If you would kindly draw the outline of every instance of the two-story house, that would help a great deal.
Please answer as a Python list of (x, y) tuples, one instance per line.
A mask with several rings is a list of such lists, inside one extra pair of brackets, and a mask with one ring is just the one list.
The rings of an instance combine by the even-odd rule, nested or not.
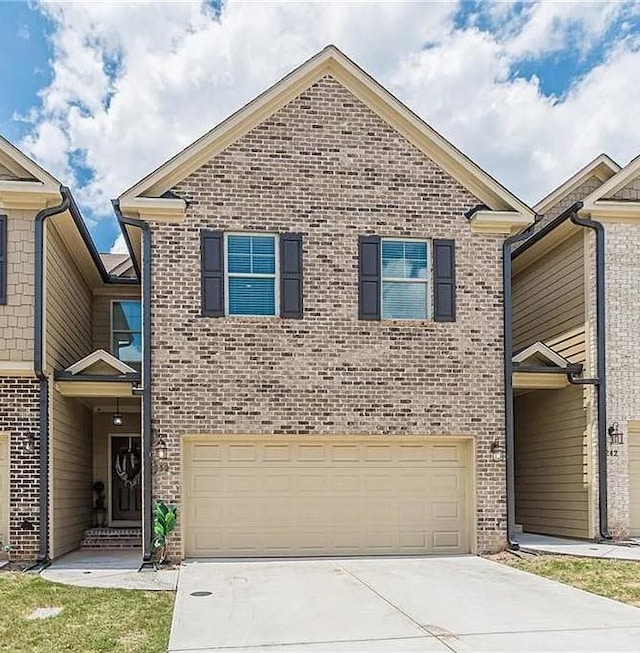
[[(91, 518), (91, 483), (104, 483), (108, 528), (94, 535), (117, 539), (117, 525), (142, 524), (143, 558), (151, 554), (151, 505), (155, 499), (178, 505), (179, 522), (171, 554), (180, 557), (459, 553), (498, 550), (507, 544), (503, 255), (507, 238), (533, 224), (534, 212), (460, 152), (334, 47), (329, 46), (120, 196), (114, 205), (132, 257), (109, 262), (103, 278), (90, 246), (68, 246), (68, 254), (87, 258), (82, 296), (62, 273), (85, 315), (84, 347), (49, 356), (45, 382), (32, 379), (34, 419), (43, 406), (37, 383), (45, 383), (51, 398), (48, 440), (34, 421), (32, 464), (35, 482), (41, 445), (49, 448), (48, 522), (53, 536), (40, 555), (56, 556), (81, 543), (82, 529)], [(64, 338), (80, 318), (68, 308), (56, 332)], [(64, 219), (82, 237), (72, 214), (61, 213), (47, 221), (52, 232)], [(12, 449), (28, 439), (16, 425), (7, 425)], [(32, 536), (43, 538), (33, 493)], [(20, 464), (11, 461), (11, 484), (19, 486)], [(8, 528), (11, 541), (20, 524), (18, 519)], [(68, 409), (56, 417), (56, 400)]]
[(640, 536), (640, 377), (638, 325), (640, 321), (640, 285), (636, 252), (638, 220), (640, 216), (640, 158), (622, 168), (603, 153), (533, 207), (542, 217), (529, 237), (513, 249), (513, 317), (515, 408), (515, 487), (516, 521), (527, 532), (588, 538)]
[[(140, 399), (132, 391), (140, 383), (141, 343), (140, 284), (127, 257), (99, 256), (70, 191), (4, 139), (0, 141), (0, 541), (13, 547), (16, 558), (45, 560), (78, 548), (90, 526), (104, 522), (135, 527), (132, 532), (118, 531), (119, 543), (128, 535), (140, 542), (141, 474), (128, 476), (133, 459), (140, 461)], [(99, 494), (103, 494), (104, 514), (98, 514)], [(103, 492), (94, 493), (93, 485), (98, 481), (104, 485)]]

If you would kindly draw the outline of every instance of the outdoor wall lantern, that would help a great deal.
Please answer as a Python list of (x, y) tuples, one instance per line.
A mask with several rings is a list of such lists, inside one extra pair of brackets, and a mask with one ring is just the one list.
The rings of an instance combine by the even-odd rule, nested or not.
[(502, 460), (502, 449), (500, 443), (498, 439), (494, 439), (491, 445), (490, 450), (494, 461), (498, 462)]
[(28, 433), (25, 445), (25, 451), (30, 454), (34, 453), (35, 451), (35, 435), (32, 433)]
[(112, 421), (114, 426), (122, 426), (123, 424), (123, 416), (119, 408), (119, 400), (117, 397), (116, 402), (116, 411), (113, 415)]
[(161, 435), (157, 441), (155, 447), (155, 452), (157, 461), (156, 464), (158, 471), (166, 471), (168, 468), (168, 449), (164, 439)]
[(618, 422), (614, 422), (608, 429), (609, 440), (612, 447), (619, 446), (624, 444), (624, 433), (620, 430)]

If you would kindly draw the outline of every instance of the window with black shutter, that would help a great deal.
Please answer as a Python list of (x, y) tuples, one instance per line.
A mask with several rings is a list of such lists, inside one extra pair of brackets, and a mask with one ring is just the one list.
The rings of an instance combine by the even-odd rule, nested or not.
[(220, 317), (225, 315), (224, 294), (224, 256), (223, 235), (222, 231), (201, 230), (201, 293), (202, 315), (209, 317)]
[(202, 315), (209, 317), (233, 316), (303, 318), (302, 235), (293, 233), (274, 234), (262, 233), (224, 233), (220, 231), (202, 230), (201, 235)]
[(359, 240), (359, 318), (363, 320), (432, 320), (442, 322), (455, 321), (455, 245), (453, 240), (445, 239), (426, 240), (402, 238), (381, 238), (377, 236), (361, 236)]
[(0, 304), (3, 305), (7, 303), (7, 216), (0, 216)]

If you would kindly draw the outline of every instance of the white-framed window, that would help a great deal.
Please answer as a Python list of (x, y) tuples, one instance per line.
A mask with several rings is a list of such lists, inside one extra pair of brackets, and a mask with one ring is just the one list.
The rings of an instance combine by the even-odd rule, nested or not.
[(113, 355), (120, 360), (128, 364), (141, 362), (142, 356), (142, 325), (141, 304), (140, 300), (112, 300), (111, 305), (111, 346)]
[(278, 239), (277, 235), (260, 233), (225, 233), (225, 313), (231, 316), (275, 316), (279, 314), (279, 264)]
[(427, 240), (419, 240), (392, 238), (382, 238), (381, 243), (381, 319), (429, 319), (431, 315), (431, 243)]

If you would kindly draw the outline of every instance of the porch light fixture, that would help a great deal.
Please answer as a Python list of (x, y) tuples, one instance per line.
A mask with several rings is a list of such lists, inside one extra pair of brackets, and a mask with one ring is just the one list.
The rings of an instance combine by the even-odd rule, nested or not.
[(164, 439), (161, 435), (157, 440), (154, 448), (155, 458), (155, 465), (156, 471), (167, 471), (169, 467), (168, 460), (168, 448)]
[(164, 439), (161, 435), (157, 442), (156, 446), (156, 450), (157, 456), (160, 461), (166, 461), (168, 458), (168, 449)]
[(610, 447), (619, 446), (624, 444), (624, 433), (620, 430), (618, 422), (614, 422), (608, 429), (608, 433), (610, 442)]
[(493, 459), (496, 463), (502, 460), (502, 449), (500, 443), (498, 439), (494, 439), (490, 447), (490, 451)]
[(116, 426), (122, 426), (123, 424), (123, 416), (119, 408), (119, 400), (117, 397), (116, 402), (116, 411), (113, 415), (112, 420), (113, 425)]
[(32, 433), (28, 433), (27, 436), (25, 446), (25, 452), (31, 454), (35, 452), (35, 435)]

